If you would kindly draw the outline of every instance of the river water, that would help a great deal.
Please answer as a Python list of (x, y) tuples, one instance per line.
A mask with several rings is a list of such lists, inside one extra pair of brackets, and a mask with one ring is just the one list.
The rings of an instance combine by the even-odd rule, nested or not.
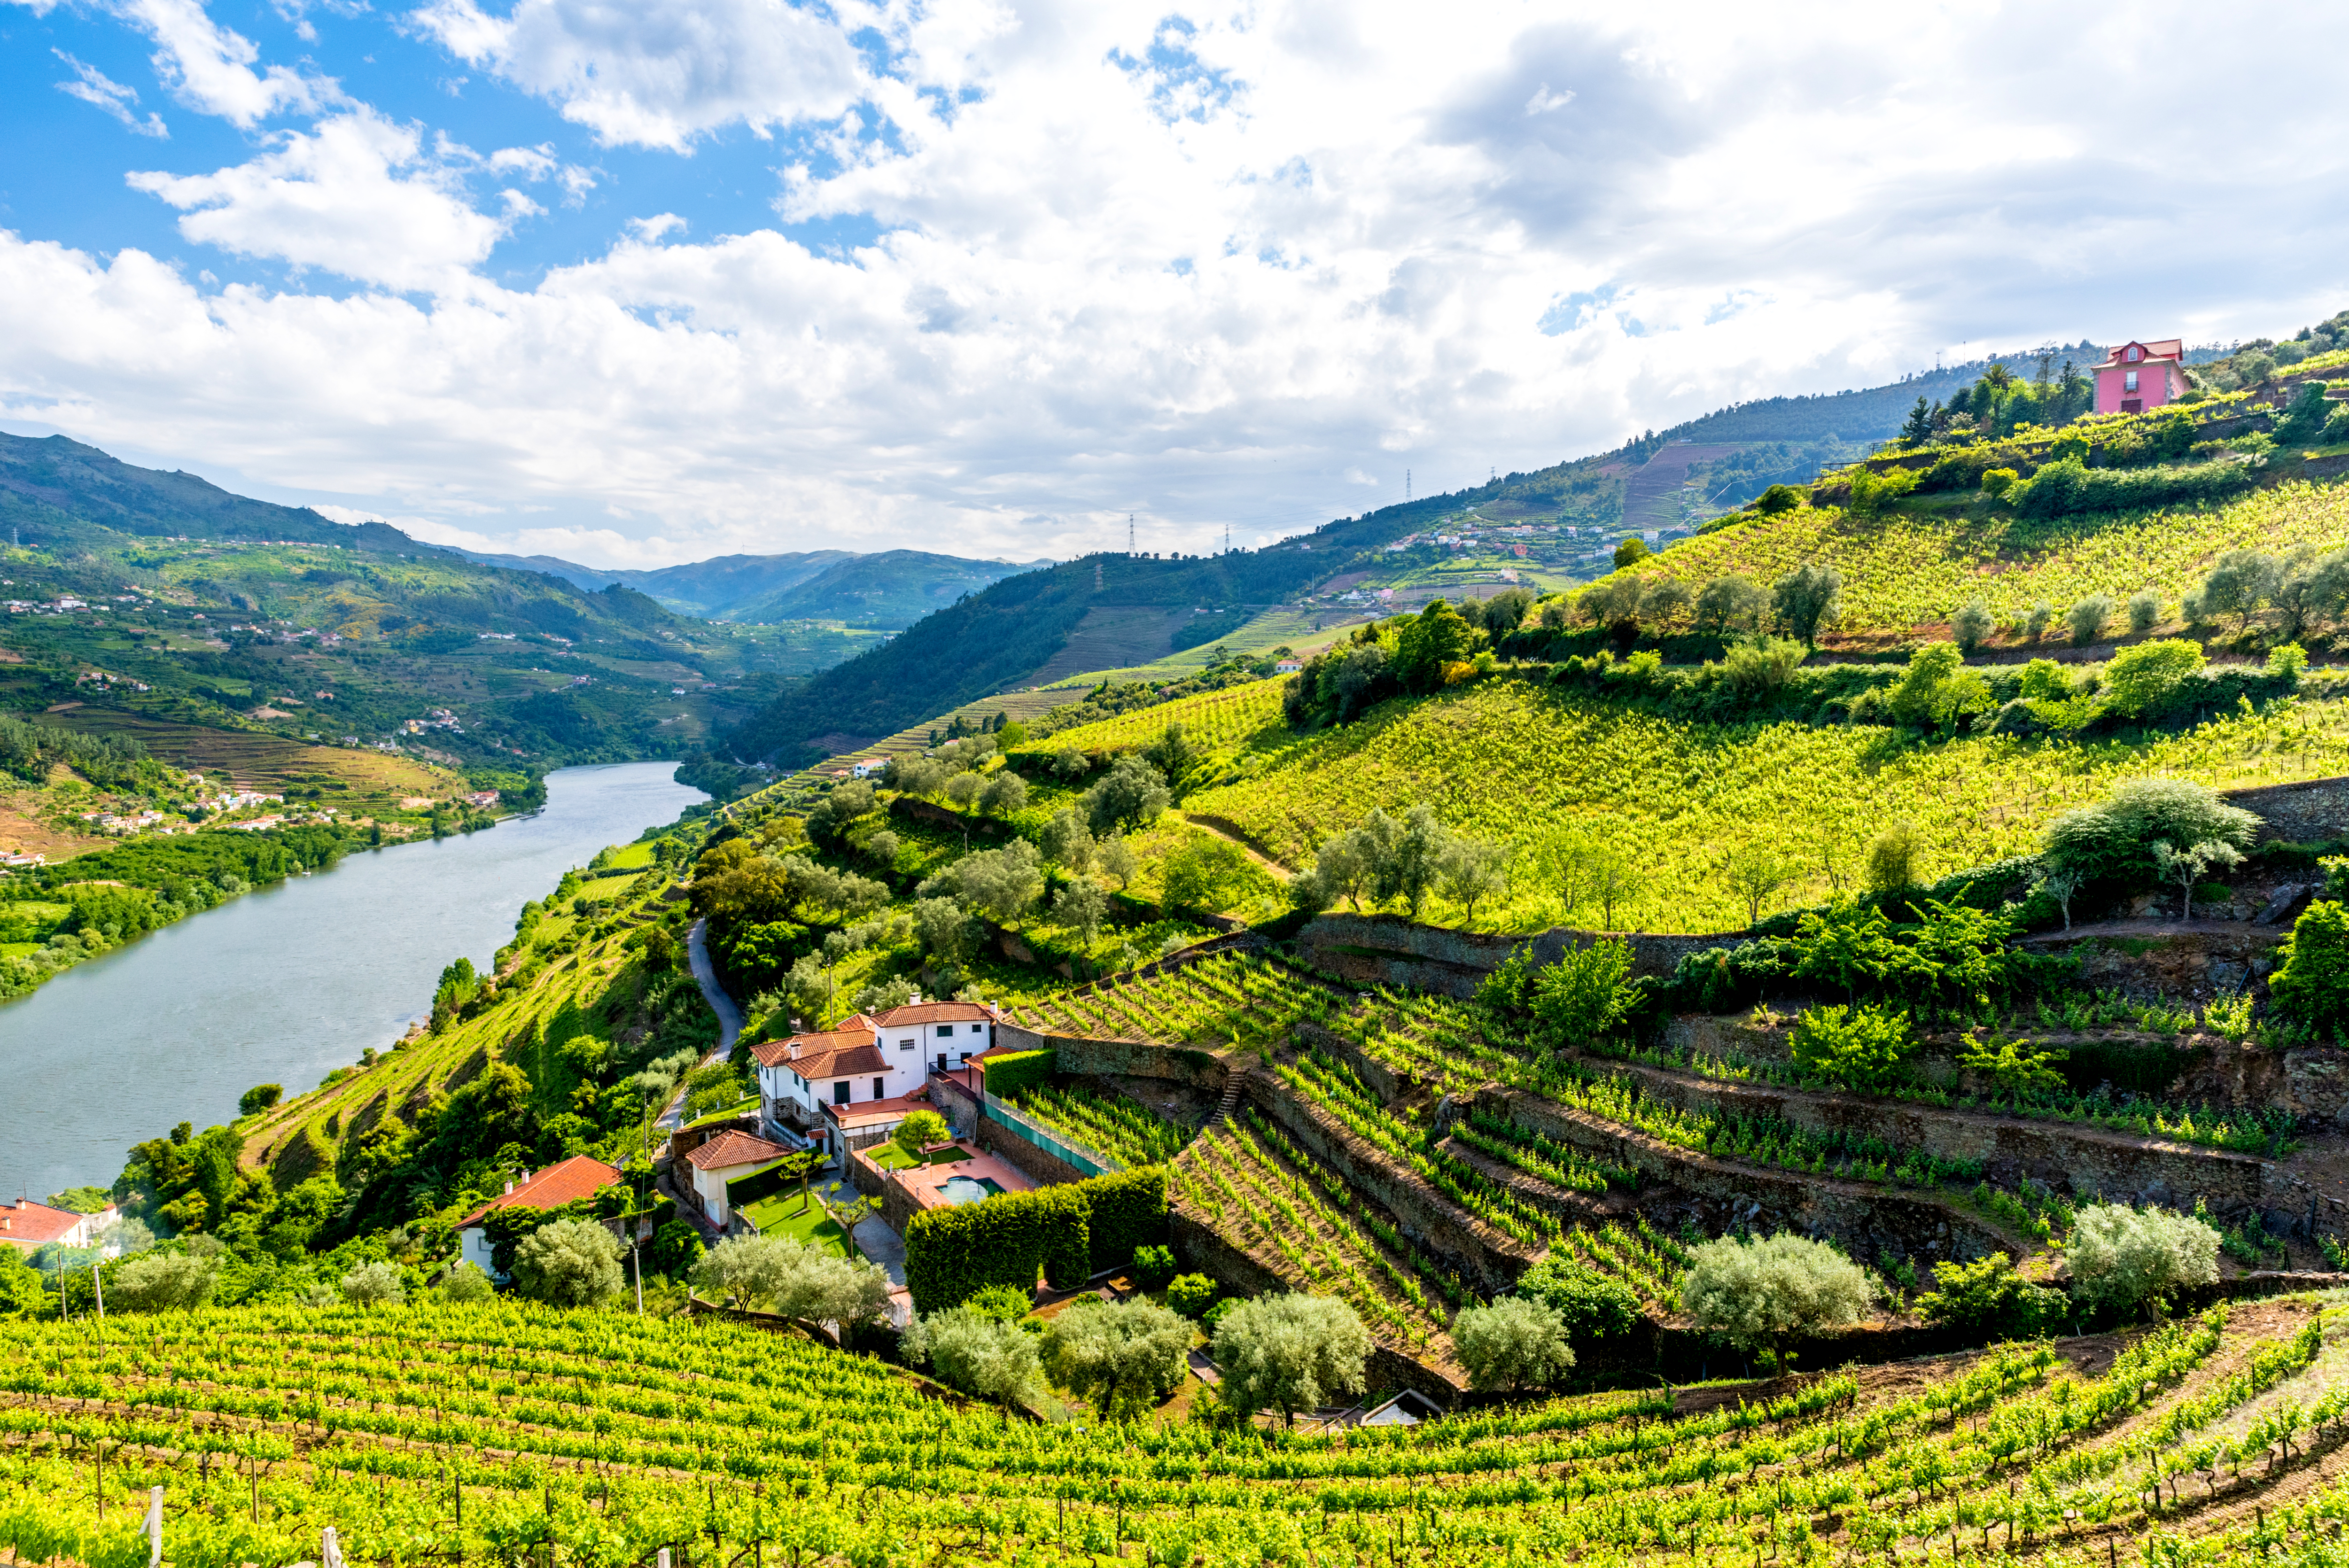
[(440, 969), (462, 954), (481, 967), (510, 937), (520, 908), (605, 845), (627, 842), (706, 797), (672, 780), (672, 762), (573, 768), (550, 774), (545, 809), (472, 834), (351, 853), (331, 871), (288, 881), (189, 918), (61, 975), (28, 996), (0, 1006), (0, 1067), (9, 1088), (0, 1099), (0, 1201), (114, 1181), (130, 1146), (188, 1119), (198, 1129), (232, 1119), (244, 1089), (271, 1081), (299, 1093), (369, 1047), (388, 1047), (428, 1011)]

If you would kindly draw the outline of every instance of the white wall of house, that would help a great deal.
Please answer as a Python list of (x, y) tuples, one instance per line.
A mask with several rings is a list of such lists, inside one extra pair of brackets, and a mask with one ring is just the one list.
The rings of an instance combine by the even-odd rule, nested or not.
[(460, 1263), (471, 1263), (478, 1266), (494, 1281), (506, 1277), (497, 1271), (492, 1262), (492, 1246), (483, 1227), (472, 1226), (460, 1232)]

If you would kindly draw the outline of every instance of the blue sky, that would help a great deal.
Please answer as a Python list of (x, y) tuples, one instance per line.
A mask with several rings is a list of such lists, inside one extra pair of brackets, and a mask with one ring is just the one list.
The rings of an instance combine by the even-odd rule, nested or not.
[(1438, 8), (1248, 0), (1220, 8), (992, 0), (0, 0), (0, 429), (71, 437), (339, 517), (385, 516), (429, 538), (647, 564), (734, 551), (906, 546), (1026, 559), (1122, 542), (1129, 511), (1156, 549), (1257, 542), (1400, 497), (1559, 459), (1741, 397), (1870, 383), (1988, 345), (2181, 335), (2198, 342), (2286, 331), (2349, 304), (2343, 110), (2277, 62), (2340, 58), (2349, 33), (2337, 6), (2268, 5), (2251, 26), (2206, 5), (1966, 7), (1472, 5)]

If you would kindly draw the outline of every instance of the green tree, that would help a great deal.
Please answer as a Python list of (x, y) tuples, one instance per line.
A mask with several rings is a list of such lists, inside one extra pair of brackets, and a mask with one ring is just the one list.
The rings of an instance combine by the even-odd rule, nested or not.
[(516, 1245), (512, 1272), (517, 1292), (530, 1299), (558, 1307), (595, 1305), (619, 1295), (623, 1287), (622, 1244), (604, 1225), (589, 1220), (555, 1220), (532, 1233)]
[(1393, 661), (1394, 672), (1405, 691), (1417, 694), (1434, 691), (1444, 685), (1445, 666), (1467, 659), (1483, 638), (1481, 634), (1439, 597), (1403, 624), (1399, 635)]
[(908, 1113), (893, 1132), (891, 1140), (907, 1157), (919, 1159), (924, 1149), (949, 1140), (951, 1130), (944, 1117), (933, 1110), (916, 1110)]
[(1578, 870), (1583, 886), (1584, 899), (1570, 902), (1569, 908), (1592, 899), (1600, 903), (1603, 929), (1616, 930), (1616, 909), (1636, 898), (1646, 885), (1647, 874), (1622, 844), (1609, 838), (1589, 841), (1578, 857)]
[(1358, 1394), (1364, 1387), (1363, 1367), (1371, 1347), (1371, 1338), (1351, 1306), (1332, 1297), (1289, 1294), (1257, 1297), (1231, 1308), (1214, 1327), (1212, 1355), (1222, 1374), (1224, 1397), (1233, 1409), (1246, 1414), (1267, 1408), (1278, 1411), (1292, 1427), (1297, 1411), (1318, 1408), (1338, 1395)]
[(1126, 752), (1117, 758), (1107, 773), (1079, 798), (1079, 805), (1094, 837), (1099, 840), (1149, 825), (1167, 808), (1173, 799), (1158, 771), (1141, 757)]
[(1061, 925), (1076, 930), (1087, 953), (1094, 945), (1107, 912), (1107, 901), (1101, 889), (1090, 881), (1080, 879), (1062, 886), (1053, 903), (1053, 917)]
[(1843, 582), (1840, 571), (1830, 565), (1806, 563), (1777, 581), (1773, 589), (1773, 610), (1783, 628), (1807, 646), (1816, 647), (1819, 628), (1835, 617)]
[(1769, 595), (1747, 576), (1730, 574), (1709, 581), (1696, 597), (1694, 608), (1698, 631), (1726, 634), (1733, 627), (1758, 632), (1761, 617), (1769, 606)]
[(1090, 829), (1072, 809), (1063, 807), (1055, 812), (1040, 832), (1040, 843), (1046, 858), (1062, 866), (1071, 873), (1081, 875), (1091, 868), (1095, 853), (1095, 841)]
[(1461, 835), (1450, 835), (1439, 850), (1436, 862), (1437, 884), (1445, 896), (1464, 908), (1464, 923), (1473, 924), (1477, 903), (1506, 895), (1508, 886), (1508, 868), (1514, 853), (1510, 846), (1486, 842)]
[(1788, 1339), (1815, 1335), (1854, 1322), (1870, 1307), (1873, 1294), (1862, 1271), (1826, 1244), (1787, 1233), (1763, 1239), (1722, 1238), (1696, 1246), (1682, 1288), (1681, 1305), (1700, 1330), (1720, 1334), (1741, 1349), (1765, 1351), (1775, 1367), (1784, 1369)]
[(1133, 880), (1139, 869), (1138, 858), (1128, 841), (1122, 837), (1112, 837), (1100, 841), (1097, 851), (1097, 862), (1103, 874), (1116, 879), (1122, 891), (1129, 890)]
[(1559, 1316), (1569, 1340), (1585, 1342), (1627, 1334), (1643, 1318), (1640, 1296), (1619, 1279), (1601, 1273), (1578, 1260), (1563, 1257), (1556, 1248), (1518, 1278), (1516, 1293), (1542, 1304)]
[(1932, 437), (1932, 414), (1926, 397), (1920, 395), (1900, 429), (1899, 438), (1906, 445), (1914, 446), (1927, 443)]
[(1904, 821), (1890, 825), (1870, 843), (1867, 859), (1869, 890), (1880, 894), (1899, 893), (1917, 884), (1916, 863), (1918, 850), (1913, 826)]
[(1634, 566), (1650, 558), (1652, 552), (1640, 536), (1625, 537), (1615, 549), (1612, 559), (1614, 567), (1619, 571)]
[(218, 1256), (202, 1256), (185, 1252), (172, 1253), (148, 1252), (113, 1267), (106, 1278), (109, 1304), (119, 1310), (142, 1313), (195, 1309), (208, 1303), (218, 1282)]
[(1193, 1335), (1192, 1324), (1169, 1308), (1140, 1297), (1112, 1305), (1082, 1296), (1053, 1318), (1043, 1338), (1042, 1361), (1057, 1383), (1092, 1402), (1101, 1418), (1134, 1418), (1172, 1394), (1182, 1384)]
[(1188, 740), (1184, 725), (1172, 722), (1140, 753), (1164, 778), (1173, 803), (1179, 804), (1187, 793), (1197, 772), (1207, 758), (1205, 751)]
[(277, 1084), (261, 1084), (248, 1089), (241, 1097), (239, 1102), (239, 1116), (249, 1117), (274, 1107), (281, 1099), (283, 1093), (282, 1086)]
[(2085, 878), (2142, 882), (2165, 875), (2152, 846), (2221, 842), (2240, 851), (2251, 847), (2261, 820), (2252, 813), (2226, 804), (2213, 789), (2189, 781), (2171, 779), (2139, 779), (2124, 781), (2101, 803), (2064, 812), (2043, 834), (2043, 855), (2051, 869), (2075, 871)]
[(1029, 787), (1021, 776), (1006, 769), (993, 775), (977, 796), (977, 806), (983, 814), (999, 819), (1010, 817), (1026, 807)]
[(1795, 509), (1804, 504), (1805, 493), (1795, 487), (1781, 482), (1766, 487), (1752, 504), (1752, 509), (1763, 516), (1775, 516)]
[(1990, 640), (1995, 630), (1994, 620), (1985, 603), (1981, 598), (1974, 598), (1960, 608), (1952, 617), (1951, 631), (1958, 651), (1970, 655)]
[(1475, 1388), (1510, 1390), (1555, 1386), (1576, 1364), (1562, 1316), (1545, 1304), (1513, 1295), (1485, 1305), (1465, 1307), (1455, 1315), (1451, 1330), (1456, 1355)]
[(442, 1299), (450, 1304), (472, 1305), (494, 1299), (495, 1290), (489, 1277), (478, 1265), (469, 1262), (460, 1262), (445, 1274), (440, 1287)]
[(2140, 1306), (2155, 1312), (2169, 1293), (2183, 1285), (2209, 1283), (2217, 1277), (2218, 1233), (2201, 1221), (2158, 1210), (2137, 1210), (2122, 1205), (2099, 1204), (2079, 1211), (2064, 1253), (2075, 1295), (2087, 1304), (2130, 1311)]
[(2331, 898), (2314, 902), (2297, 918), (2292, 930), (2279, 950), (2277, 966), (2270, 981), (2270, 996), (2274, 1009), (2289, 1017), (2338, 1037), (2349, 1033), (2349, 905)]
[(1241, 847), (1219, 837), (1197, 831), (1188, 835), (1166, 856), (1161, 866), (1162, 908), (1165, 913), (1180, 909), (1208, 914), (1217, 913), (1244, 895), (1255, 874), (1253, 865)]
[(2131, 634), (2141, 635), (2150, 631), (2160, 618), (2160, 600), (2152, 590), (2142, 590), (2129, 598), (2126, 609)]
[(1732, 892), (1749, 904), (1749, 926), (1759, 923), (1760, 909), (1792, 878), (1794, 868), (1769, 843), (1756, 840), (1733, 850), (1725, 868), (1725, 876)]
[(2194, 885), (2209, 872), (2240, 866), (2245, 856), (2231, 843), (2214, 839), (2180, 849), (2159, 840), (2150, 846), (2157, 872), (2164, 880), (2178, 883), (2181, 891), (2180, 921), (2191, 920)]
[(385, 1261), (375, 1261), (342, 1276), (339, 1288), (345, 1299), (357, 1305), (398, 1305), (406, 1301), (405, 1283), (398, 1266)]
[(942, 1381), (963, 1393), (1009, 1408), (1042, 1392), (1038, 1337), (999, 1317), (967, 1304), (917, 1318), (900, 1344), (901, 1352), (909, 1362), (930, 1365)]
[(1166, 1304), (1172, 1309), (1186, 1318), (1196, 1320), (1206, 1313), (1219, 1292), (1213, 1277), (1201, 1274), (1177, 1275), (1168, 1284), (1165, 1293)]

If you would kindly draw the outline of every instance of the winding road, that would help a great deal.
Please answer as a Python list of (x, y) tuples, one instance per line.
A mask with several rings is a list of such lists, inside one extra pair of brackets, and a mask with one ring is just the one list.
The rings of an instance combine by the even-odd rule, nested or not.
[[(698, 919), (690, 929), (687, 944), (690, 971), (720, 1025), (719, 1046), (704, 1059), (703, 1065), (726, 1058), (731, 1052), (743, 1026), (743, 1016), (737, 1004), (721, 988), (705, 946), (705, 921)], [(682, 1083), (655, 1125), (663, 1132), (672, 1132), (680, 1125), (686, 1090)]]

